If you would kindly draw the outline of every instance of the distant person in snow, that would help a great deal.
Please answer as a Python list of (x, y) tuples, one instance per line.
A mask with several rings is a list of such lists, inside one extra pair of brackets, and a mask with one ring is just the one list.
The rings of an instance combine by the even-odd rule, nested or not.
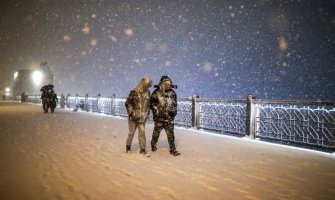
[(144, 76), (140, 81), (138, 85), (132, 90), (131, 90), (129, 95), (125, 103), (128, 115), (128, 125), (129, 131), (126, 143), (126, 151), (127, 153), (131, 151), (131, 146), (135, 131), (138, 127), (138, 137), (140, 149), (140, 153), (146, 155), (146, 145), (145, 128), (145, 124), (150, 112), (149, 106), (150, 100), (150, 91), (148, 90), (152, 85), (152, 80)]
[(50, 91), (50, 96), (52, 100), (50, 108), (51, 108), (51, 112), (54, 112), (54, 110), (57, 106), (58, 99), (57, 95), (54, 91), (53, 89), (51, 90)]
[(21, 95), (21, 103), (26, 102), (26, 95), (24, 91)]
[(56, 93), (54, 91), (54, 85), (50, 84), (49, 85), (45, 85), (39, 90), (42, 92), (41, 96), (44, 113), (48, 113), (49, 107), (52, 113), (54, 110), (56, 106), (56, 101), (58, 101), (58, 99)]
[(41, 97), (42, 103), (42, 107), (45, 114), (47, 112), (46, 107), (47, 109), (47, 102), (49, 89), (48, 85), (44, 85), (40, 90), (42, 92)]
[(150, 101), (150, 107), (153, 113), (154, 124), (154, 128), (152, 136), (151, 147), (153, 152), (157, 150), (157, 143), (162, 129), (165, 129), (167, 136), (168, 141), (170, 150), (170, 154), (176, 156), (181, 155), (176, 149), (175, 143), (174, 128), (174, 119), (177, 114), (177, 96), (175, 92), (172, 88), (176, 88), (176, 87), (168, 76), (162, 76), (160, 80), (159, 84), (152, 94)]

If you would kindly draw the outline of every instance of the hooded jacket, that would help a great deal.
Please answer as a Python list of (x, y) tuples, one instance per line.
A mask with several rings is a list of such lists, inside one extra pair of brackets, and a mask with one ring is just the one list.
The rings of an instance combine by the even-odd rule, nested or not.
[(167, 81), (169, 81), (173, 87), (173, 84), (171, 80), (168, 76), (163, 76), (160, 81), (157, 89), (155, 89), (150, 98), (150, 107), (153, 113), (154, 122), (155, 121), (173, 121), (175, 117), (177, 114), (177, 96), (174, 90), (172, 89), (165, 91), (164, 85), (163, 83)]
[(131, 90), (125, 103), (129, 119), (130, 120), (141, 122), (146, 122), (150, 112), (149, 106), (150, 100), (150, 91), (145, 89), (146, 87), (145, 88), (146, 83), (151, 85), (152, 81), (148, 78), (143, 78), (137, 86), (132, 90)]

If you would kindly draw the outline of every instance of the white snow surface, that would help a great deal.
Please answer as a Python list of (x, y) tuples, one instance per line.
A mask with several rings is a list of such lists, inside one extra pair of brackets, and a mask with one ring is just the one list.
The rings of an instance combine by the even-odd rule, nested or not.
[(169, 155), (166, 134), (162, 132), (159, 140), (157, 152), (150, 152), (150, 143), (154, 124), (148, 123), (146, 127), (147, 149), (152, 157), (147, 157), (139, 154), (137, 132), (134, 138), (131, 153), (125, 153), (125, 145), (128, 129), (126, 119), (110, 117), (82, 112), (75, 112), (59, 108), (53, 113), (44, 114), (40, 105), (27, 104), (8, 102), (0, 102), (0, 199), (69, 200), (79, 199), (88, 200), (96, 200), (119, 199), (125, 200), (174, 199), (189, 200), (250, 199), (254, 200), (261, 199), (333, 199), (335, 195), (335, 159), (333, 154), (284, 147), (280, 145), (270, 145), (266, 143), (232, 137), (215, 135), (193, 130), (176, 128), (175, 133), (177, 150), (181, 152), (180, 156), (176, 157)]

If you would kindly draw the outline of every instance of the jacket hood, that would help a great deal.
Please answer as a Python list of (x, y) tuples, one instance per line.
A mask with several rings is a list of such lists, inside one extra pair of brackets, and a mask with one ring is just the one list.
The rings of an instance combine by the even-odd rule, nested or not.
[(135, 90), (142, 92), (146, 91), (148, 89), (148, 85), (150, 88), (152, 84), (152, 80), (150, 78), (146, 77), (142, 78), (137, 86), (136, 86)]
[(162, 83), (169, 81), (171, 84), (172, 88), (173, 88), (177, 89), (177, 85), (174, 85), (170, 77), (166, 75), (163, 75), (160, 80), (159, 84), (154, 86), (155, 88), (159, 88), (160, 85), (162, 85)]

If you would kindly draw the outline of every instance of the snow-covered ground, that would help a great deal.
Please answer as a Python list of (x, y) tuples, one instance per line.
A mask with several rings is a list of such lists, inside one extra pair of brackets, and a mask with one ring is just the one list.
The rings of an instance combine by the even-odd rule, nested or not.
[[(96, 200), (119, 199), (125, 200), (154, 199), (208, 200), (225, 199), (314, 199), (322, 200), (335, 198), (335, 158), (333, 154), (304, 150), (231, 137), (206, 134), (202, 132), (185, 129), (175, 129), (177, 149), (183, 154), (179, 157), (169, 156), (166, 135), (163, 131), (158, 144), (158, 152), (152, 152), (150, 158), (139, 154), (137, 134), (133, 142), (133, 153), (125, 154), (125, 143), (127, 135), (127, 120), (82, 112), (78, 113), (58, 108), (54, 114), (44, 114), (40, 105), (0, 102), (0, 199), (29, 199), (40, 200), (53, 199), (60, 200), (89, 199)], [(148, 151), (153, 128), (153, 124), (147, 124), (146, 131)]]

